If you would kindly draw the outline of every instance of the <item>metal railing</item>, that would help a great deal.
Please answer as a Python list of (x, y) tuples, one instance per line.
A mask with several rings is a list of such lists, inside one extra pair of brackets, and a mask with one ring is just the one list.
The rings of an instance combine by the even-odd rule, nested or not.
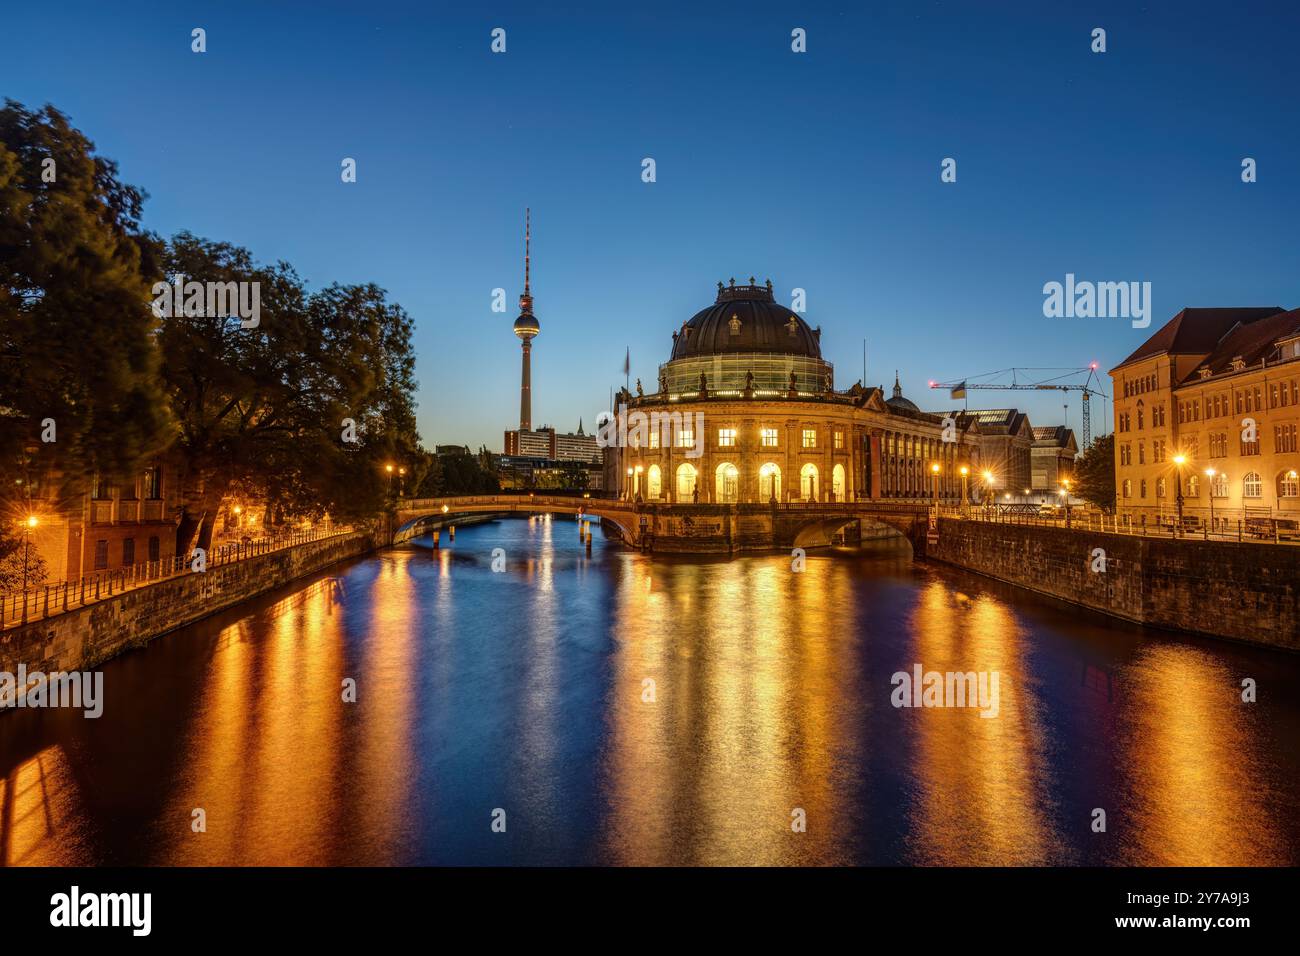
[[(123, 592), (192, 573), (197, 551), (193, 551), (188, 555), (136, 563), (111, 570), (103, 569), (84, 574), (77, 578), (27, 589), (0, 593), (0, 630), (43, 619), (118, 595)], [(205, 569), (214, 568), (303, 544), (353, 532), (352, 526), (304, 530), (216, 545), (205, 556)]]
[(1181, 526), (1173, 514), (1163, 515), (1160, 520), (1147, 522), (1144, 514), (1134, 521), (1132, 515), (1106, 514), (1092, 509), (1072, 508), (1068, 518), (1063, 508), (1054, 515), (1028, 514), (995, 506), (972, 505), (968, 510), (940, 507), (939, 516), (992, 523), (1051, 527), (1159, 538), (1228, 541), (1247, 541), (1285, 545), (1300, 545), (1300, 526), (1288, 518), (1215, 516), (1213, 525), (1201, 516), (1184, 514)]

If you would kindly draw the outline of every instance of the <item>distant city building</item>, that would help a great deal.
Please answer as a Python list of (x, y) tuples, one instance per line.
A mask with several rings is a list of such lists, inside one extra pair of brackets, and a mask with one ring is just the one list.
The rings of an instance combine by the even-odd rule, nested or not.
[(544, 458), (559, 461), (600, 462), (601, 454), (595, 435), (585, 435), (581, 421), (576, 433), (558, 433), (552, 426), (545, 426), (534, 431), (513, 430), (505, 432), (505, 455)]
[(1037, 426), (1032, 428), (1034, 440), (1031, 449), (1032, 480), (1028, 488), (1037, 492), (1054, 492), (1062, 486), (1063, 480), (1073, 478), (1075, 460), (1078, 454), (1078, 448), (1073, 431), (1062, 425), (1050, 426)]
[(542, 459), (553, 458), (554, 440), (554, 430), (545, 428), (538, 430), (509, 430), (505, 432), (504, 443), (504, 455), (514, 457), (532, 457)]
[(444, 444), (435, 446), (435, 453), (437, 456), (458, 455), (472, 455), (473, 453), (469, 446)]
[(1300, 518), (1300, 435), (1300, 310), (1261, 308), (1184, 308), (1110, 373), (1113, 381), (1117, 494), (1120, 511), (1155, 519), (1175, 512), (1180, 484), (1184, 515), (1207, 521), (1212, 506), (1216, 521), (1230, 525), (1273, 517)]
[(1013, 408), (1002, 409), (974, 410), (960, 409), (936, 414), (955, 417), (960, 424), (975, 422), (978, 427), (978, 441), (983, 468), (992, 472), (999, 495), (1023, 498), (1026, 492), (1041, 496), (1056, 496), (1064, 481), (1072, 476), (1078, 448), (1073, 431), (1062, 425), (1033, 427), (1026, 413)]
[(501, 455), (497, 462), (497, 475), (502, 489), (515, 490), (553, 489), (599, 491), (603, 486), (600, 463), (577, 461), (560, 461), (547, 457)]

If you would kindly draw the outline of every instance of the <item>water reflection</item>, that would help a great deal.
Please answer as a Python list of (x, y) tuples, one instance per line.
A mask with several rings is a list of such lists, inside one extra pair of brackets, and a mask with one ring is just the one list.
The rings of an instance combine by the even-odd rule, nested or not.
[[(1300, 839), (1296, 795), (1299, 665), (1295, 657), (1120, 628), (953, 571), (915, 564), (900, 552), (812, 554), (801, 574), (781, 555), (727, 560), (652, 559), (597, 541), (589, 558), (569, 517), (463, 527), (436, 552), (428, 540), (356, 562), (176, 633), (107, 665), (105, 717), (93, 722), (61, 712), (16, 712), (0, 717), (0, 858), (6, 865), (122, 863), (202, 864), (495, 863), (754, 864), (1296, 864)], [(928, 671), (999, 672), (999, 716), (982, 719), (977, 708), (893, 708), (891, 675), (918, 664)], [(1241, 703), (1241, 678), (1261, 681), (1260, 702)], [(1107, 832), (1092, 832), (1093, 809), (1107, 810)], [(496, 809), (506, 811), (506, 832), (490, 829)], [(492, 570), (492, 549), (503, 548), (504, 570)], [(344, 681), (355, 680), (355, 703), (344, 700)], [(194, 831), (194, 810), (205, 813), (206, 831)]]

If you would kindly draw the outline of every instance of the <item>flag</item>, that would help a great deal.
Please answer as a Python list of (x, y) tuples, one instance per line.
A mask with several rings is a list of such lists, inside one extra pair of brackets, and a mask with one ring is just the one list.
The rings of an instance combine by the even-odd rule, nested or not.
[(963, 382), (952, 388), (950, 395), (951, 399), (964, 399), (966, 396), (966, 383), (964, 380)]

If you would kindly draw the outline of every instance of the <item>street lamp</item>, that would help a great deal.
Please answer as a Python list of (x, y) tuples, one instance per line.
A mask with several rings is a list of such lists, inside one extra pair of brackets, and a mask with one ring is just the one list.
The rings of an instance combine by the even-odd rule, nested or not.
[(1181, 535), (1183, 524), (1183, 496), (1181, 486), (1181, 470), (1183, 465), (1186, 461), (1186, 457), (1182, 454), (1175, 454), (1172, 459), (1176, 467), (1176, 503), (1177, 525), (1176, 534)]
[(1210, 524), (1211, 531), (1215, 530), (1214, 503), (1214, 478), (1217, 473), (1213, 467), (1208, 467), (1203, 471), (1209, 480)]
[(30, 545), (31, 532), (38, 526), (38, 518), (34, 515), (29, 515), (24, 522), (24, 550), (22, 580), (22, 601), (23, 605), (22, 614), (22, 622), (25, 623), (27, 619), (27, 598), (26, 594), (28, 577)]
[(931, 464), (932, 482), (932, 490), (933, 504), (937, 515), (938, 509), (938, 478), (940, 471), (940, 464), (936, 462)]
[(1067, 529), (1071, 527), (1071, 518), (1069, 492), (1069, 488), (1070, 482), (1068, 478), (1062, 479), (1062, 488), (1060, 493), (1063, 499), (1065, 508), (1066, 525)]
[(386, 464), (385, 467), (388, 478), (388, 493), (391, 498), (392, 476), (395, 467), (391, 464)]
[(962, 496), (961, 507), (964, 514), (967, 507), (967, 479), (969, 472), (968, 466), (962, 465), (959, 469), (962, 482), (962, 487), (961, 498)]
[(632, 483), (631, 479), (634, 474), (634, 469), (631, 467), (627, 467), (627, 475), (629, 479), (627, 486), (627, 492), (626, 497), (628, 501), (632, 501)]
[(993, 488), (994, 476), (990, 469), (983, 472), (984, 488), (985, 493), (987, 496), (989, 505), (992, 505), (994, 496)]
[(404, 476), (406, 472), (406, 468), (402, 467), (398, 469), (399, 479), (399, 498), (403, 493)]

